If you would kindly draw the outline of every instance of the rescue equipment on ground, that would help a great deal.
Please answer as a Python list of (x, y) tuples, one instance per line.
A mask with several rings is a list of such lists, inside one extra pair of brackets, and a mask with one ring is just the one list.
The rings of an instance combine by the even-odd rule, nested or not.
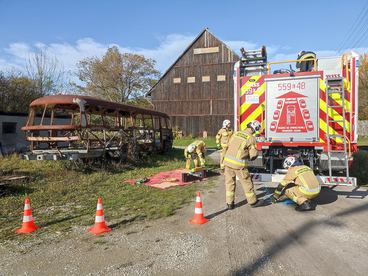
[(189, 182), (198, 180), (202, 180), (207, 177), (207, 171), (205, 167), (196, 167), (198, 168), (193, 168), (189, 170), (183, 170), (182, 173), (182, 182)]

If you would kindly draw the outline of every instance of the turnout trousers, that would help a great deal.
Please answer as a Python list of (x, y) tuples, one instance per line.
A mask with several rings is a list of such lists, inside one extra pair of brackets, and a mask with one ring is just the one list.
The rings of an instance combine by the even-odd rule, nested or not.
[(221, 148), (220, 155), (220, 168), (222, 169), (226, 168), (225, 167), (223, 163), (226, 151), (227, 150), (223, 148), (222, 150)]
[(234, 201), (235, 197), (236, 181), (236, 176), (238, 177), (241, 184), (243, 188), (245, 196), (248, 202), (248, 204), (255, 204), (257, 201), (257, 197), (254, 191), (254, 186), (252, 181), (251, 176), (247, 168), (239, 169), (234, 169), (227, 166), (225, 166), (225, 170), (224, 174), (225, 178), (226, 194), (226, 204), (230, 204)]
[(320, 194), (319, 193), (315, 194), (309, 194), (311, 195), (304, 194), (301, 190), (300, 192), (299, 186), (293, 186), (291, 187), (286, 189), (285, 191), (285, 195), (290, 199), (299, 205), (303, 204), (306, 200), (315, 198), (316, 197)]

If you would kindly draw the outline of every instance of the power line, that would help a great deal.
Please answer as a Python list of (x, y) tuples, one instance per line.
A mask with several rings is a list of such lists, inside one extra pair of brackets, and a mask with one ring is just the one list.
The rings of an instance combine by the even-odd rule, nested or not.
[(350, 40), (354, 39), (354, 37), (358, 31), (359, 30), (363, 27), (362, 22), (364, 22), (364, 18), (365, 18), (368, 6), (368, 2), (367, 5), (364, 7), (363, 8), (357, 18), (351, 26), (347, 34), (341, 44), (339, 48), (339, 52), (340, 51), (348, 44), (349, 44)]
[(367, 24), (365, 28), (361, 33), (361, 35), (355, 42), (351, 48), (356, 48), (354, 47), (359, 46), (360, 43), (366, 39), (368, 32), (368, 21)]
[(340, 52), (350, 44), (356, 41), (356, 36), (360, 34), (362, 29), (367, 25), (363, 23), (366, 23), (368, 12), (368, 1), (361, 11), (356, 19), (351, 26), (345, 38), (340, 45), (338, 52)]

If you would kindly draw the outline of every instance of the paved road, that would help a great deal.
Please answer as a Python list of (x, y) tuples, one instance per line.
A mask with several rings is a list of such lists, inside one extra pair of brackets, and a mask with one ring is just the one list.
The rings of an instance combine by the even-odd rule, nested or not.
[[(35, 242), (27, 245), (22, 245), (24, 254), (9, 251), (7, 247), (0, 247), (0, 275), (28, 274), (73, 275), (250, 275), (367, 275), (368, 267), (368, 193), (364, 189), (350, 193), (345, 189), (334, 190), (324, 189), (319, 199), (317, 210), (313, 212), (299, 213), (295, 211), (293, 206), (280, 203), (252, 210), (246, 203), (241, 188), (237, 190), (236, 210), (225, 211), (223, 176), (219, 176), (214, 189), (203, 194), (204, 213), (212, 220), (204, 225), (189, 225), (188, 220), (193, 216), (194, 202), (171, 217), (151, 222), (143, 222), (121, 227), (102, 237), (92, 237), (85, 233), (86, 229), (77, 229), (62, 242), (39, 245)], [(265, 196), (272, 191), (271, 184), (266, 190), (264, 185), (257, 185), (257, 193)]]

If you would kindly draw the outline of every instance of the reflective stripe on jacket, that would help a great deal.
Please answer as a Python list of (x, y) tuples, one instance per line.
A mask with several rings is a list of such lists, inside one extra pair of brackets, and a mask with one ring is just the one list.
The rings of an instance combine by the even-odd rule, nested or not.
[(226, 148), (228, 144), (229, 140), (233, 133), (234, 132), (230, 129), (225, 128), (221, 128), (218, 132), (216, 136), (216, 144), (220, 144), (222, 148)]
[(191, 143), (191, 144), (195, 145), (195, 148), (192, 154), (187, 152), (187, 146), (184, 150), (184, 155), (186, 158), (190, 158), (193, 153), (196, 154), (201, 158), (203, 158), (206, 150), (206, 146), (204, 142), (205, 141), (200, 140), (196, 140)]
[(247, 129), (244, 131), (238, 131), (234, 133), (231, 137), (229, 141), (228, 147), (225, 154), (223, 163), (224, 165), (234, 169), (241, 169), (247, 166), (246, 160), (253, 157), (257, 156), (258, 152), (256, 148), (256, 140), (252, 133), (251, 129)]
[(281, 183), (281, 185), (285, 186), (290, 183), (295, 183), (298, 187), (300, 191), (304, 194), (309, 195), (315, 195), (320, 193), (321, 186), (312, 169), (307, 166), (303, 165), (301, 166), (289, 167), (288, 172), (284, 178)]

